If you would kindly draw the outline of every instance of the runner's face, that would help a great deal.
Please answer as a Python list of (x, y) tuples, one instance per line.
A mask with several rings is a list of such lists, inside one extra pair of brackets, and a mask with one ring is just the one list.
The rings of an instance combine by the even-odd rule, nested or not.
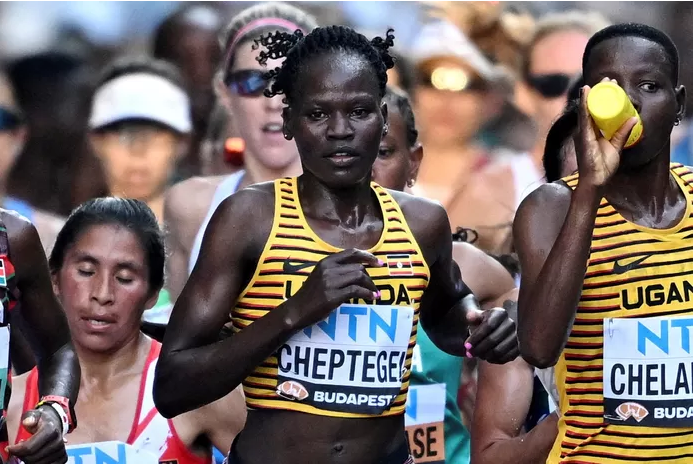
[(403, 192), (409, 179), (416, 177), (422, 153), (419, 149), (411, 149), (408, 143), (406, 124), (395, 105), (388, 103), (388, 119), (389, 129), (387, 134), (381, 142), (378, 156), (373, 165), (372, 172), (372, 180), (385, 188)]
[[(245, 141), (245, 159), (252, 159), (257, 161), (262, 167), (277, 171), (286, 169), (297, 163), (299, 156), (295, 144), (285, 139), (282, 132), (282, 110), (284, 106), (282, 96), (276, 96), (269, 99), (261, 93), (249, 96), (245, 96), (232, 92), (228, 86), (219, 83), (220, 94), (227, 108), (231, 114), (235, 129), (239, 132), (238, 136)], [(231, 76), (242, 75), (249, 72), (265, 72), (281, 65), (282, 59), (269, 60), (266, 67), (261, 66), (256, 59), (258, 52), (251, 49), (253, 42), (247, 41), (237, 46), (234, 56), (234, 63), (227, 74)]]
[(606, 40), (595, 46), (589, 56), (585, 72), (586, 84), (592, 87), (606, 77), (613, 79), (626, 91), (641, 118), (643, 125), (643, 137), (636, 145), (622, 152), (621, 167), (626, 168), (643, 166), (654, 159), (664, 150), (669, 150), (669, 141), (675, 119), (684, 113), (685, 92), (683, 87), (672, 82), (671, 69), (666, 52), (662, 46), (646, 39), (635, 37), (620, 37)]
[(148, 280), (148, 269), (145, 252), (137, 236), (125, 227), (113, 225), (98, 225), (87, 228), (66, 252), (63, 267), (53, 276), (54, 290), (64, 307), (74, 341), (78, 347), (97, 353), (114, 353), (138, 335), (143, 311), (155, 304), (157, 296), (150, 291)]
[(94, 134), (92, 139), (95, 150), (103, 163), (110, 192), (114, 195), (142, 200), (149, 200), (163, 193), (167, 186), (173, 173), (179, 155), (183, 154), (184, 140), (172, 131), (154, 125), (135, 123), (122, 125), (116, 129)]
[(381, 106), (379, 82), (370, 64), (360, 55), (342, 52), (333, 52), (315, 57), (303, 65), (301, 73), (297, 74), (292, 106), (287, 113), (286, 130), (294, 138), (300, 153), (304, 170), (309, 172), (330, 187), (341, 188), (353, 186), (371, 176), (371, 170), (379, 149), (386, 115), (386, 107)]

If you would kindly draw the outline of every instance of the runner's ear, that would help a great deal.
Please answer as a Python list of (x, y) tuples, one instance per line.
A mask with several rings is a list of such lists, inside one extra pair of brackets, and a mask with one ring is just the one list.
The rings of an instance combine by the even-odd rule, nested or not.
[(283, 127), (283, 134), (287, 141), (292, 140), (293, 136), (293, 131), (292, 133), (290, 122), (291, 117), (290, 114), (290, 107), (286, 107), (282, 109)]

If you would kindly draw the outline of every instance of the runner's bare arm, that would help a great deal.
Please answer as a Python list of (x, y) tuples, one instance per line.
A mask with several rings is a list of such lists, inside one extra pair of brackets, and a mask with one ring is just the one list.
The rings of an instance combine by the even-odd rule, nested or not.
[(20, 375), (27, 372), (36, 366), (36, 360), (31, 345), (25, 336), (24, 330), (27, 326), (22, 323), (21, 310), (19, 314), (11, 314), (9, 319), (10, 321), (10, 354), (11, 358), (13, 375)]
[(193, 412), (198, 425), (201, 429), (201, 434), (206, 436), (218, 450), (224, 454), (228, 452), (234, 440), (245, 425), (247, 410), (243, 391), (241, 385), (223, 398)]
[(532, 401), (534, 369), (520, 357), (513, 361), (502, 365), (491, 364), (486, 362), (479, 363), (476, 402), (471, 433), (471, 462), (477, 464), (515, 464), (544, 463), (556, 437), (558, 416), (554, 412), (528, 433), (520, 435)]
[[(193, 410), (222, 398), (234, 390), (256, 366), (275, 351), (293, 332), (282, 313), (270, 313), (227, 339), (218, 342), (219, 333), (226, 322), (244, 285), (245, 276), (252, 277), (248, 270), (254, 267), (272, 227), (274, 195), (259, 188), (248, 188), (235, 194), (220, 205), (209, 223), (202, 243), (200, 256), (189, 279), (174, 306), (156, 369), (154, 392), (155, 402), (160, 413), (168, 418)], [(260, 220), (251, 224), (249, 219)]]
[[(462, 281), (460, 270), (452, 256), (451, 229), (446, 211), (439, 205), (427, 200), (403, 194), (392, 193), (399, 202), (420, 247), (429, 265), (431, 276), (429, 285), (422, 298), (420, 311), (422, 326), (432, 341), (442, 350), (452, 355), (465, 356), (467, 351), (466, 345), (471, 345), (470, 352), (473, 356), (499, 363), (510, 361), (518, 355), (515, 325), (504, 309), (493, 309), (478, 314), (475, 305), (464, 299), (469, 295), (473, 296), (471, 289)], [(469, 326), (474, 332), (469, 336)]]
[(183, 191), (186, 187), (183, 182), (172, 187), (168, 190), (165, 198), (164, 211), (164, 222), (167, 248), (169, 253), (166, 260), (166, 288), (170, 295), (171, 300), (175, 301), (178, 297), (186, 282), (188, 275), (188, 259), (190, 254), (189, 250), (184, 244), (181, 229), (185, 227), (186, 221), (186, 205), (183, 199), (187, 194)]
[[(468, 243), (462, 242), (453, 242), (453, 257), (460, 269), (463, 281), (474, 293), (484, 308), (493, 307), (494, 302), (516, 288), (514, 280), (508, 271), (496, 260), (478, 248)], [(518, 298), (515, 293), (514, 302)]]
[(587, 262), (599, 199), (594, 192), (579, 187), (574, 191), (563, 185), (555, 183), (542, 186), (527, 197), (518, 209), (513, 226), (514, 241), (521, 263), (522, 276), (519, 298), (519, 340), (521, 353), (526, 361), (538, 368), (546, 368), (554, 365), (564, 348), (572, 326), (579, 300)]
[(22, 318), (27, 326), (24, 330), (37, 358), (39, 373), (39, 389), (41, 395), (57, 395), (67, 397), (74, 404), (78, 394), (80, 379), (80, 369), (78, 359), (73, 347), (65, 314), (53, 291), (46, 258), (37, 232), (33, 225), (24, 219), (6, 213), (2, 215), (7, 229), (10, 245), (10, 257), (15, 267), (18, 287), (21, 293), (21, 308)]
[[(272, 226), (274, 204), (273, 183), (238, 191), (219, 206), (207, 228), (198, 262), (174, 307), (156, 369), (154, 395), (155, 402), (161, 414), (168, 418), (193, 410), (223, 397), (235, 388), (265, 359), (272, 354), (297, 331), (321, 320), (342, 303), (353, 298), (374, 299), (377, 289), (362, 265), (378, 266), (378, 259), (371, 254), (355, 250), (346, 250), (329, 256), (318, 262), (301, 288), (287, 301), (229, 338), (219, 341), (219, 333), (231, 313), (244, 284), (251, 276)], [(191, 385), (202, 381), (206, 385)]]
[[(10, 246), (10, 258), (15, 266), (15, 273), (21, 296), (21, 312), (26, 323), (27, 338), (30, 342), (38, 363), (39, 375), (38, 387), (40, 396), (53, 395), (67, 397), (72, 406), (76, 403), (80, 382), (80, 368), (78, 359), (73, 347), (65, 314), (53, 291), (46, 258), (37, 231), (28, 220), (3, 212), (3, 219), (8, 235)], [(52, 406), (45, 405), (22, 414), (21, 423), (32, 435), (29, 439), (8, 447), (8, 453), (25, 463), (65, 463), (67, 459), (62, 433), (63, 423), (59, 414)]]
[[(479, 363), (476, 402), (472, 424), (471, 455), (472, 463), (496, 464), (535, 463), (544, 463), (556, 437), (558, 419), (555, 412), (526, 434), (521, 435), (522, 429), (529, 411), (533, 396), (534, 369), (520, 357), (501, 366), (484, 362)], [(515, 288), (495, 301), (495, 305), (502, 305), (507, 308), (511, 301), (516, 301), (518, 292)]]

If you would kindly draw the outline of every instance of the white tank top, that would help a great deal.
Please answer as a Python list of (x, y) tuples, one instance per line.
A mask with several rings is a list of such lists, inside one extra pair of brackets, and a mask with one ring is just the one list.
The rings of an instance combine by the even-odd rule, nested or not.
[(215, 211), (224, 200), (236, 192), (242, 179), (245, 174), (245, 170), (241, 170), (232, 174), (221, 182), (216, 189), (208, 211), (204, 220), (198, 231), (191, 250), (188, 267), (188, 273), (191, 273), (199, 255), (205, 230)]
[[(208, 464), (212, 462), (212, 456), (201, 457), (193, 453), (180, 439), (171, 420), (164, 418), (156, 409), (153, 396), (155, 370), (161, 347), (157, 341), (153, 340), (145, 363), (138, 396), (135, 418), (129, 435), (126, 441), (108, 441), (65, 446), (70, 464), (89, 464), (94, 463), (121, 464), (139, 463), (150, 464), (154, 463), (201, 464)], [(35, 367), (27, 380), (24, 404), (24, 411), (34, 407), (38, 399), (38, 373)], [(20, 428), (15, 441), (26, 440), (29, 435)]]

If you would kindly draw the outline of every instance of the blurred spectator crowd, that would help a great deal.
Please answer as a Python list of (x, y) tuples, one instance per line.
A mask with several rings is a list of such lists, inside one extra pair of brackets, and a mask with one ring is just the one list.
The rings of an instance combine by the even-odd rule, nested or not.
[[(224, 55), (227, 23), (248, 2), (11, 2), (0, 7), (0, 56), (3, 60), (0, 78), (0, 190), (5, 208), (16, 210), (33, 221), (48, 252), (65, 217), (83, 201), (109, 194), (145, 200), (169, 234), (167, 291), (147, 320), (165, 323), (169, 306), (180, 290), (191, 267), (189, 258), (219, 182), (242, 168), (262, 179), (300, 171), (298, 162), (272, 159), (280, 127), (272, 118), (261, 130), (250, 128), (278, 111), (235, 98), (223, 98), (215, 77), (231, 63)], [(580, 76), (582, 54), (590, 36), (612, 22), (636, 20), (661, 28), (676, 40), (682, 60), (682, 83), (691, 83), (692, 4), (687, 2), (655, 2), (637, 10), (630, 2), (551, 2), (547, 5), (527, 2), (296, 2), (324, 24), (346, 24), (369, 36), (395, 27), (396, 67), (389, 71), (389, 80), (410, 95), (424, 154), (417, 177), (407, 190), (440, 201), (460, 237), (498, 259), (516, 279), (519, 273), (512, 242), (512, 220), (521, 200), (551, 175), (543, 157), (548, 130), (562, 111)], [(673, 160), (692, 166), (692, 108), (690, 95), (686, 119), (673, 134)], [(476, 388), (474, 363), (465, 362), (459, 397), (464, 423), (470, 425)], [(177, 225), (176, 199), (184, 200), (196, 222)], [(235, 57), (237, 69), (256, 68), (253, 55)], [(122, 115), (142, 122), (119, 125)], [(186, 247), (180, 258), (175, 255), (179, 240)], [(558, 172), (572, 172), (572, 160)], [(251, 86), (253, 74), (238, 84)]]

